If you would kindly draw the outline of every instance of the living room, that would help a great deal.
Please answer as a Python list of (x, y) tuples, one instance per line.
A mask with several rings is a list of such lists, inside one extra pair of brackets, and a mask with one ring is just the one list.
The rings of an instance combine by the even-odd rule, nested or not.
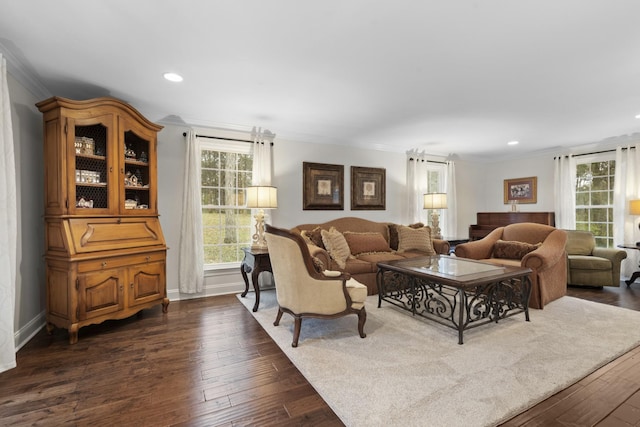
[[(281, 227), (291, 227), (303, 223), (318, 223), (345, 216), (356, 216), (376, 221), (386, 221), (407, 224), (416, 220), (407, 213), (407, 150), (404, 146), (391, 143), (383, 147), (373, 144), (347, 145), (304, 138), (297, 139), (279, 135), (280, 128), (268, 126), (276, 135), (273, 150), (274, 175), (272, 184), (278, 188), (278, 208), (269, 211), (268, 223)], [(8, 79), (16, 152), (18, 199), (18, 263), (14, 336), (18, 348), (24, 345), (44, 326), (45, 288), (43, 201), (44, 175), (41, 167), (44, 163), (42, 117), (35, 104), (52, 95), (67, 95), (60, 93), (52, 93), (33, 77), (47, 70), (32, 70), (21, 61), (20, 51), (6, 41), (0, 32), (0, 51), (8, 60)], [(457, 205), (457, 224), (443, 230), (446, 237), (467, 238), (469, 225), (476, 223), (476, 212), (506, 212), (512, 208), (503, 201), (504, 179), (537, 176), (537, 203), (517, 206), (520, 211), (554, 211), (555, 178), (554, 173), (554, 157), (570, 153), (577, 154), (613, 150), (617, 147), (637, 143), (640, 121), (636, 121), (617, 133), (598, 134), (567, 147), (560, 141), (554, 146), (532, 149), (537, 141), (523, 141), (520, 145), (508, 146), (506, 139), (500, 142), (503, 146), (499, 155), (469, 155), (449, 150), (447, 146), (419, 147), (426, 157), (434, 161), (454, 160), (456, 169)], [(245, 288), (238, 268), (207, 272), (204, 292), (194, 295), (180, 294), (178, 286), (178, 255), (185, 152), (184, 132), (195, 128), (199, 133), (217, 136), (247, 139), (253, 126), (264, 125), (259, 118), (240, 123), (235, 129), (183, 121), (180, 117), (160, 116), (152, 118), (165, 127), (158, 135), (158, 205), (162, 227), (168, 248), (166, 276), (168, 297), (173, 301), (240, 292)], [(340, 211), (303, 210), (303, 161), (342, 165), (345, 169), (345, 209)], [(348, 171), (351, 166), (384, 168), (386, 172), (386, 206), (385, 210), (353, 211), (349, 208), (350, 180)], [(78, 96), (95, 94), (90, 82), (69, 81), (69, 93)], [(129, 82), (111, 91), (124, 93)], [(451, 125), (464, 127), (466, 123), (462, 120)], [(429, 223), (426, 210), (420, 220)], [(630, 118), (639, 112), (630, 110)], [(630, 241), (638, 240), (638, 236), (630, 236)], [(132, 106), (137, 107), (136, 100), (131, 100)], [(624, 262), (634, 264), (631, 258)]]

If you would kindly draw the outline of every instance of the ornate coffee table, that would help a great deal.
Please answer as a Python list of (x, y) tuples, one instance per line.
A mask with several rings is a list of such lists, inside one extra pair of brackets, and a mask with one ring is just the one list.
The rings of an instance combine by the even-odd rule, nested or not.
[(478, 326), (524, 312), (526, 321), (529, 321), (528, 304), (531, 290), (530, 269), (520, 267), (500, 266), (488, 263), (443, 255), (420, 257), (378, 263), (377, 283), (380, 308), (383, 300), (417, 315), (433, 320), (458, 331), (459, 344), (463, 344), (463, 331)]

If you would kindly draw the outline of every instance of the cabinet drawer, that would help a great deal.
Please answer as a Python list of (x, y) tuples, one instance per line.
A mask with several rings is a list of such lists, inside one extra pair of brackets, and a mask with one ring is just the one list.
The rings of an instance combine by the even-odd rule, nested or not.
[(158, 245), (164, 245), (164, 238), (157, 218), (83, 218), (69, 220), (71, 239), (76, 253), (86, 253), (127, 248), (144, 247)]
[(130, 256), (116, 257), (105, 258), (100, 260), (83, 261), (78, 264), (78, 272), (81, 273), (93, 271), (96, 271), (133, 265), (143, 265), (149, 263), (157, 262), (165, 260), (165, 252), (153, 252), (149, 253)]

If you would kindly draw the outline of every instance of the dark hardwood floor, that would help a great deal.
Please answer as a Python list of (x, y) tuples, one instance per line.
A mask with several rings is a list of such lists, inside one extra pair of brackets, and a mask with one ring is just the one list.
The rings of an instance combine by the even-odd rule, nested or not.
[[(329, 426), (342, 425), (339, 419), (233, 295), (174, 302), (165, 316), (158, 306), (123, 321), (111, 321), (81, 329), (77, 345), (69, 345), (66, 331), (57, 329), (51, 337), (43, 330), (17, 353), (18, 368), (0, 374), (0, 425), (85, 426), (133, 425), (138, 426), (205, 426), (280, 425)], [(507, 422), (503, 426), (640, 426), (640, 348), (636, 348), (577, 383)], [(628, 288), (623, 284), (619, 289), (591, 289), (569, 288), (569, 295), (640, 311), (640, 284)]]

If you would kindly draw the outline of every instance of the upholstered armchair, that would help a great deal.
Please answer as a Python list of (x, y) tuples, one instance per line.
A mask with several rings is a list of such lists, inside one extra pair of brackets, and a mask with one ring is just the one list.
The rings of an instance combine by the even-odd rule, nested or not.
[(613, 248), (601, 248), (595, 246), (595, 237), (591, 232), (578, 230), (566, 230), (568, 234), (566, 249), (568, 260), (567, 283), (571, 285), (594, 287), (611, 286), (620, 287), (620, 276), (621, 262), (628, 256), (625, 250)]
[(292, 346), (297, 348), (303, 317), (332, 318), (353, 314), (358, 315), (358, 330), (361, 338), (365, 338), (364, 327), (366, 320), (365, 302), (367, 295), (367, 287), (351, 278), (348, 273), (327, 270), (311, 257), (307, 244), (299, 234), (286, 230), (266, 225), (266, 236), (274, 278), (279, 309), (274, 325), (278, 326), (284, 312), (291, 314), (295, 320)]
[(530, 276), (532, 284), (529, 307), (542, 309), (548, 303), (565, 295), (567, 287), (567, 257), (565, 251), (565, 247), (567, 240), (567, 232), (547, 225), (532, 223), (517, 223), (497, 228), (482, 239), (457, 245), (455, 251), (456, 256), (478, 260), (483, 260), (496, 264), (519, 266), (530, 268), (532, 272)]

